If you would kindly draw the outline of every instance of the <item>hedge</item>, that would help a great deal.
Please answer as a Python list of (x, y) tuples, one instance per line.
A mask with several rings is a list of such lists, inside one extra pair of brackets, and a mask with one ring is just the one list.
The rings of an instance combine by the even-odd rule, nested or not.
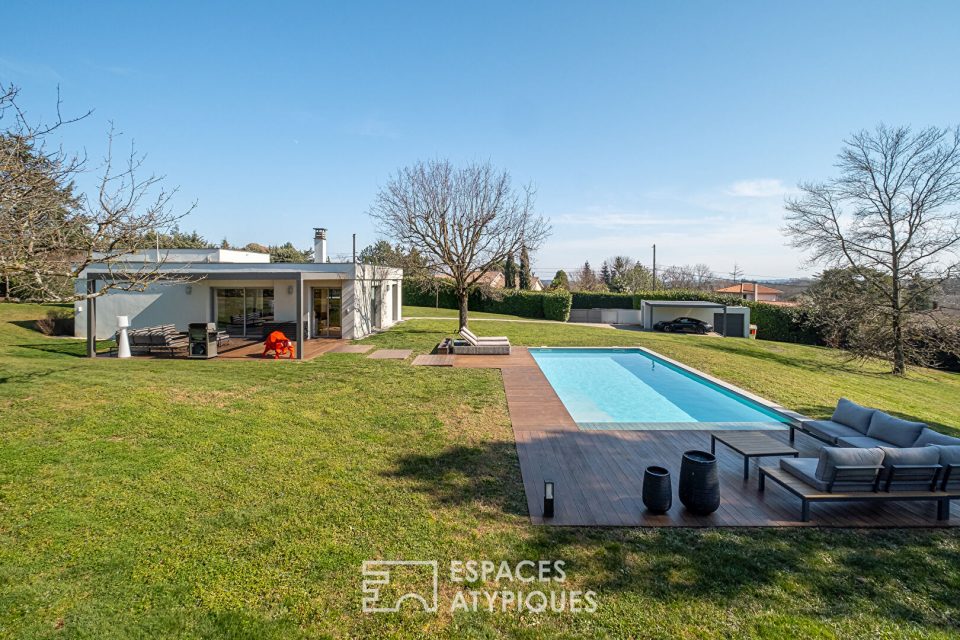
[(543, 309), (545, 318), (558, 321), (565, 322), (569, 319), (573, 297), (571, 293), (565, 290), (561, 290), (551, 291), (546, 293), (543, 298)]
[(572, 292), (572, 309), (618, 308), (627, 309), (632, 308), (633, 294), (627, 293), (593, 292), (581, 291)]
[[(562, 290), (541, 292), (517, 290), (499, 290), (497, 298), (484, 296), (478, 289), (469, 295), (468, 306), (470, 310), (518, 316), (529, 318), (543, 318), (562, 321), (566, 321), (569, 317), (571, 306), (571, 293)], [(457, 309), (458, 303), (451, 284), (441, 282), (437, 290), (422, 288), (418, 282), (411, 280), (404, 280), (404, 304), (415, 306), (424, 306)]]
[[(748, 307), (751, 311), (751, 322), (758, 326), (758, 339), (806, 344), (822, 344), (819, 333), (806, 324), (806, 313), (802, 308), (771, 305), (763, 302), (743, 300), (734, 296), (722, 296), (709, 291), (689, 290), (671, 290), (641, 291), (633, 294), (553, 291), (538, 292), (500, 289), (498, 299), (483, 296), (480, 291), (472, 291), (468, 303), (471, 310), (520, 316), (530, 318), (542, 318), (565, 321), (569, 318), (570, 309), (609, 308), (628, 308), (639, 309), (641, 300), (690, 300), (716, 302)], [(416, 281), (404, 280), (404, 304), (457, 309), (458, 305), (450, 283), (440, 283), (439, 292), (421, 289)]]

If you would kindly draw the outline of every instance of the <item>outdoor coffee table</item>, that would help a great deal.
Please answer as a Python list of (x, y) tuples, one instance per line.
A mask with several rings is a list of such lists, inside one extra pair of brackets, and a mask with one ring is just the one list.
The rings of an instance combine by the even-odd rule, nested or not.
[(729, 431), (711, 435), (711, 453), (715, 454), (717, 440), (744, 457), (743, 468), (743, 480), (749, 480), (749, 458), (758, 457), (786, 456), (799, 457), (799, 452), (788, 445), (762, 432), (740, 431)]

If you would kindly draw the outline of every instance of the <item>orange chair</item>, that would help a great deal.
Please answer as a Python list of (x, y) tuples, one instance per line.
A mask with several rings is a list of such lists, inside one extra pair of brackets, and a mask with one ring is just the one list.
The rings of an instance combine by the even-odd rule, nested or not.
[(282, 355), (286, 355), (291, 359), (295, 357), (295, 346), (283, 332), (278, 330), (270, 333), (266, 338), (262, 357), (266, 357), (269, 350), (274, 352), (274, 359), (279, 359)]

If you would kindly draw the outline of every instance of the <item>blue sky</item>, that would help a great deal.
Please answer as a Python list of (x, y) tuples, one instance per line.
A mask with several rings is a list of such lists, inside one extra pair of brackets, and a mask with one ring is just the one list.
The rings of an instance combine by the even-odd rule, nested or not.
[(534, 260), (541, 275), (623, 253), (650, 262), (650, 244), (657, 243), (660, 264), (706, 263), (719, 273), (729, 272), (735, 260), (749, 276), (772, 277), (811, 272), (780, 235), (783, 197), (801, 180), (826, 178), (845, 135), (877, 123), (946, 126), (960, 121), (960, 2), (831, 2), (415, 3), (42, 3), (7, 0), (0, 11), (4, 22), (15, 25), (0, 43), (0, 81), (21, 85), (23, 104), (36, 116), (49, 116), (59, 84), (68, 113), (94, 108), (94, 115), (63, 133), (63, 144), (102, 157), (109, 121), (148, 156), (147, 166), (181, 191), (180, 207), (196, 199), (198, 209), (181, 225), (218, 241), (311, 244), (313, 226), (329, 227), (331, 253), (348, 253), (353, 231), (361, 247), (377, 238), (366, 213), (378, 188), (396, 168), (420, 159), (488, 160), (538, 189), (538, 210), (552, 220), (554, 234)]

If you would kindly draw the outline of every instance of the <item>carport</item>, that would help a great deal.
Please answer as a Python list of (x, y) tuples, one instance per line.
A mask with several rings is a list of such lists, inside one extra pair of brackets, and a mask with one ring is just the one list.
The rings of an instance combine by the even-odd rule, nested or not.
[(691, 317), (711, 323), (722, 336), (749, 337), (750, 311), (748, 307), (727, 305), (722, 303), (703, 301), (641, 300), (640, 306), (642, 326), (646, 329), (652, 329), (655, 324), (662, 320), (671, 320), (678, 317)]

